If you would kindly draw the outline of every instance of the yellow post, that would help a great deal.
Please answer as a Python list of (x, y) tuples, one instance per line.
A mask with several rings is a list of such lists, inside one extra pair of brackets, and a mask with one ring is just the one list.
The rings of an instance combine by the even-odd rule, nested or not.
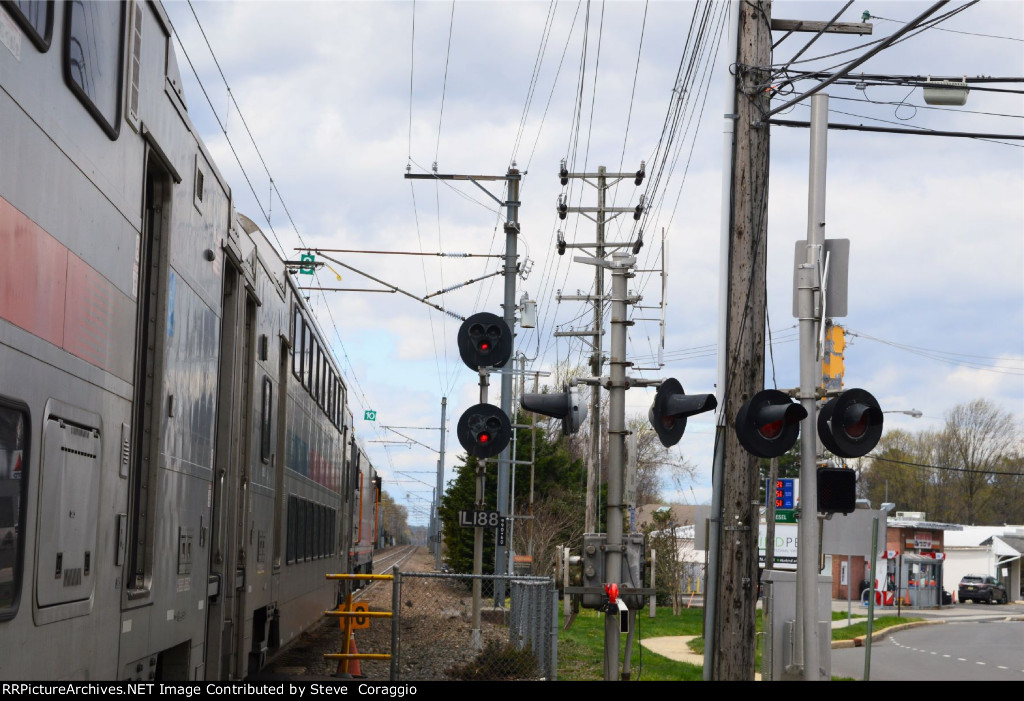
[[(352, 626), (352, 618), (346, 616), (341, 618), (340, 624), (344, 632), (344, 643), (342, 649), (346, 652), (350, 652), (350, 645)], [(344, 606), (344, 611), (350, 611), (352, 607), (352, 595), (351, 592), (346, 595)], [(342, 661), (344, 669), (342, 671), (345, 675), (349, 674), (349, 668), (350, 660), (347, 658)]]

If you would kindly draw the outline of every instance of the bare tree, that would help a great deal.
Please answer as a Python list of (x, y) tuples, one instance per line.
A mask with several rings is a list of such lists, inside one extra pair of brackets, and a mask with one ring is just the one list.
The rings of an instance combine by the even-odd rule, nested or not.
[(900, 510), (924, 511), (934, 520), (977, 525), (991, 525), (1019, 521), (1024, 514), (1024, 464), (1022, 458), (1020, 426), (1014, 416), (983, 398), (954, 407), (949, 413), (941, 430), (920, 432), (892, 431), (886, 433), (866, 463), (862, 473), (861, 490), (873, 503), (894, 502)]
[(951, 481), (957, 490), (958, 499), (950, 500), (956, 507), (959, 522), (976, 524), (994, 495), (993, 482), (997, 472), (1006, 466), (1007, 459), (1019, 451), (1020, 438), (1013, 416), (1001, 410), (987, 399), (978, 399), (966, 404), (957, 406), (947, 415), (944, 429), (940, 435), (939, 458), (954, 469)]
[(524, 527), (515, 529), (515, 552), (529, 553), (531, 533), (532, 535), (532, 568), (534, 574), (545, 575), (553, 572), (557, 555), (556, 547), (560, 545), (577, 546), (582, 542), (583, 523), (579, 513), (578, 499), (557, 493), (543, 496), (534, 503), (533, 516), (531, 522)]
[(626, 428), (637, 435), (637, 454), (636, 498), (637, 506), (663, 502), (661, 490), (666, 481), (677, 489), (681, 489), (683, 485), (692, 480), (696, 472), (696, 467), (685, 459), (677, 447), (667, 448), (660, 441), (646, 416), (634, 416), (628, 420)]
[(679, 534), (680, 525), (673, 521), (671, 508), (664, 508), (651, 512), (651, 521), (644, 527), (649, 549), (656, 552), (655, 564), (656, 570), (655, 579), (658, 598), (669, 598), (674, 615), (678, 615), (682, 607), (683, 592), (682, 583), (686, 570), (686, 563), (681, 552), (682, 541)]

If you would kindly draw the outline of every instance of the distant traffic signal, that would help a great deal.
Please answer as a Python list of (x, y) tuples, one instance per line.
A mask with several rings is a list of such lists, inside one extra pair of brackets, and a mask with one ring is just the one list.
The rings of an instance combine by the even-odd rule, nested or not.
[(457, 426), (457, 436), (460, 443), (469, 455), (479, 458), (488, 458), (496, 456), (508, 446), (511, 438), (511, 423), (507, 415), (499, 407), (489, 404), (477, 404), (466, 410), (459, 419)]
[(820, 410), (817, 425), (820, 441), (831, 453), (843, 458), (855, 458), (864, 456), (876, 446), (881, 436), (883, 428), (883, 413), (876, 399), (864, 389), (851, 389), (829, 400)]
[(457, 338), (460, 355), (464, 363), (474, 371), (482, 367), (503, 367), (511, 355), (512, 349), (512, 333), (504, 320), (496, 315), (484, 311), (473, 315), (465, 320), (459, 330)]
[(685, 431), (687, 417), (716, 409), (717, 401), (714, 395), (708, 394), (686, 395), (680, 383), (675, 378), (668, 378), (658, 387), (655, 398), (649, 411), (649, 420), (664, 446), (669, 447), (679, 442)]
[(524, 411), (535, 413), (562, 420), (562, 430), (564, 435), (570, 435), (576, 433), (587, 416), (587, 407), (580, 402), (578, 389), (564, 384), (562, 393), (532, 394), (524, 394), (521, 399), (521, 406)]
[(839, 513), (848, 514), (856, 509), (856, 472), (851, 469), (828, 467), (823, 467), (817, 469), (817, 509), (819, 513)]
[(807, 411), (782, 391), (768, 389), (757, 393), (746, 403), (742, 406), (736, 417), (735, 426), (740, 444), (750, 453), (761, 458), (772, 458), (781, 456), (793, 447), (799, 434), (800, 422), (808, 416)]

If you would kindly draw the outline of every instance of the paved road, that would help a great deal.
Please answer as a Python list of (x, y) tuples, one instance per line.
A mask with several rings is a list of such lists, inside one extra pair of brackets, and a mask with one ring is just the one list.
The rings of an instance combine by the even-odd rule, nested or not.
[[(975, 616), (949, 617), (948, 623), (922, 626), (898, 631), (872, 644), (869, 675), (871, 681), (1011, 681), (1024, 682), (1024, 621), (1006, 619), (994, 620), (969, 620)], [(832, 675), (863, 680), (866, 648), (832, 649)]]

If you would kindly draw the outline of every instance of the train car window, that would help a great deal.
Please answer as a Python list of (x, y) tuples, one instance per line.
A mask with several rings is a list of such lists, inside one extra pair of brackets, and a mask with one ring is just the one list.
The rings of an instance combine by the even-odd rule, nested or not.
[(120, 126), (123, 62), (124, 23), (126, 3), (73, 1), (67, 3), (64, 38), (64, 77), (69, 87), (112, 140), (117, 140)]
[(336, 424), (337, 406), (338, 400), (337, 381), (332, 367), (330, 374), (329, 382), (330, 404), (328, 410), (328, 416), (332, 424)]
[(329, 529), (328, 542), (328, 550), (332, 557), (335, 553), (335, 549), (337, 521), (336, 522), (337, 513), (335, 509), (329, 509), (328, 516)]
[(23, 569), (25, 523), (24, 514), (27, 501), (28, 425), (27, 413), (23, 409), (0, 400), (0, 620), (12, 619), (18, 610)]
[(260, 422), (261, 438), (260, 449), (262, 463), (270, 463), (271, 447), (271, 439), (273, 427), (272, 415), (273, 403), (273, 386), (270, 378), (266, 376), (263, 381), (262, 394), (261, 423)]
[(327, 357), (326, 352), (321, 346), (318, 367), (319, 372), (318, 381), (318, 391), (319, 403), (322, 408), (326, 407), (327, 401), (327, 397), (325, 389), (325, 380), (327, 368)]
[(323, 558), (326, 554), (325, 548), (326, 532), (326, 528), (325, 507), (321, 504), (316, 505), (317, 517), (317, 551), (318, 557)]
[(302, 499), (298, 499), (297, 510), (296, 552), (296, 561), (300, 562), (306, 559), (307, 555), (306, 542), (305, 534), (308, 528), (307, 519), (307, 510), (308, 502)]
[(302, 335), (302, 317), (300, 308), (296, 304), (293, 322), (293, 326), (291, 336), (293, 359), (292, 368), (295, 376), (301, 381), (302, 373), (302, 358), (303, 354)]
[(305, 539), (304, 548), (305, 558), (311, 560), (314, 556), (314, 529), (313, 506), (312, 502), (306, 501), (304, 505), (306, 513), (306, 526), (303, 532)]
[(304, 352), (303, 355), (303, 371), (302, 382), (303, 386), (309, 389), (311, 385), (312, 366), (313, 340), (310, 326), (306, 323), (304, 318), (303, 323)]
[(3, 0), (3, 5), (40, 52), (47, 52), (51, 43), (53, 23), (53, 0)]
[(314, 339), (313, 371), (312, 382), (310, 389), (311, 393), (316, 401), (320, 402), (321, 398), (320, 385), (320, 381), (322, 366), (322, 352), (318, 342)]
[(329, 364), (326, 368), (325, 395), (324, 410), (327, 415), (328, 419), (333, 421), (332, 415), (334, 400), (334, 394), (333, 371)]
[(293, 495), (289, 495), (288, 500), (286, 542), (286, 560), (289, 564), (295, 562), (297, 557), (298, 507), (298, 498)]
[(331, 509), (324, 505), (324, 519), (323, 544), (322, 542), (323, 552), (325, 557), (330, 557), (331, 555), (330, 539), (331, 533)]

